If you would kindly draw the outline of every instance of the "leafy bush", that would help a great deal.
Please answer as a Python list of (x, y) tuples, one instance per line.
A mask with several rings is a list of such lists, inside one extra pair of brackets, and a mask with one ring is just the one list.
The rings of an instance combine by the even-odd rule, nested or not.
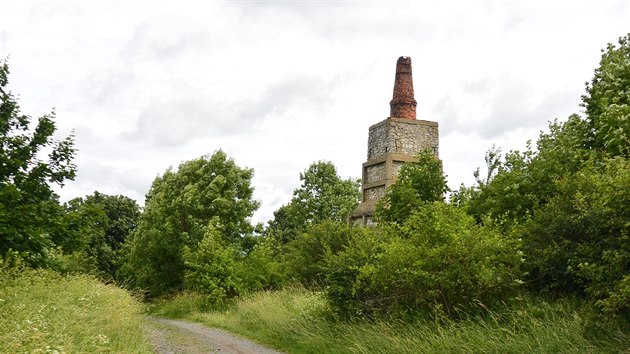
[(525, 250), (528, 260), (527, 264), (533, 284), (536, 288), (558, 291), (571, 291), (584, 292), (594, 299), (599, 301), (601, 307), (610, 312), (620, 312), (630, 310), (630, 301), (627, 276), (630, 272), (630, 195), (630, 161), (620, 157), (598, 162), (592, 161), (578, 173), (557, 182), (559, 192), (547, 205), (536, 212), (531, 220), (527, 223), (523, 237)]
[(286, 276), (284, 266), (280, 259), (276, 241), (270, 238), (261, 238), (249, 253), (238, 258), (238, 275), (242, 280), (244, 284), (244, 289), (248, 292), (252, 292), (260, 290), (268, 290), (280, 288), (284, 284)]
[(420, 311), (438, 311), (453, 316), (464, 307), (477, 302), (491, 304), (505, 299), (519, 287), (521, 275), (519, 269), (521, 258), (516, 241), (504, 237), (493, 227), (476, 225), (474, 219), (458, 208), (441, 202), (424, 203), (403, 225), (383, 225), (381, 229), (372, 230), (352, 239), (352, 243), (342, 251), (328, 258), (329, 273), (327, 279), (329, 283), (327, 294), (332, 305), (339, 314), (352, 316), (361, 315), (371, 316)]
[(234, 258), (235, 249), (225, 246), (222, 242), (221, 233), (215, 228), (210, 228), (199, 243), (193, 247), (184, 246), (183, 257), (186, 268), (184, 274), (184, 282), (185, 288), (208, 295), (211, 302), (220, 303), (227, 299), (232, 298), (240, 294), (243, 290), (243, 281), (238, 276), (237, 268), (238, 266)]
[(396, 181), (386, 192), (384, 196), (377, 205), (377, 216), (378, 220), (382, 221), (403, 223), (408, 218), (427, 201), (443, 201), (446, 192), (449, 190), (445, 176), (443, 174), (441, 161), (437, 158), (432, 150), (428, 149), (422, 151), (417, 154), (417, 161), (405, 163), (400, 170)]
[(287, 244), (285, 254), (285, 261), (287, 276), (288, 277), (298, 281), (307, 286), (321, 286), (324, 282), (327, 271), (326, 258), (331, 256), (342, 250), (349, 243), (350, 239), (359, 237), (363, 230), (349, 227), (347, 223), (328, 221), (323, 221), (310, 227), (293, 241)]

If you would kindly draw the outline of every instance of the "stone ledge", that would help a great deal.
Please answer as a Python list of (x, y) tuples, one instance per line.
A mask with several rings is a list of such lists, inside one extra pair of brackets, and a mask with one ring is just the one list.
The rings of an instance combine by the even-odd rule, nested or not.
[(389, 117), (384, 120), (373, 125), (369, 127), (369, 131), (381, 125), (394, 122), (395, 123), (402, 123), (414, 125), (421, 125), (426, 126), (439, 127), (438, 122), (432, 121), (414, 119), (400, 118), (393, 117)]
[(374, 188), (379, 187), (385, 187), (387, 186), (387, 182), (391, 180), (392, 179), (383, 179), (381, 180), (375, 181), (362, 184), (362, 188), (363, 192), (365, 190)]
[(415, 156), (411, 156), (403, 154), (397, 153), (388, 153), (378, 158), (374, 159), (370, 159), (363, 163), (362, 167), (364, 168), (369, 167), (383, 163), (389, 160), (396, 162), (413, 162), (417, 161)]
[(363, 202), (356, 208), (351, 217), (356, 218), (356, 217), (360, 217), (366, 215), (372, 215), (376, 209), (376, 205), (377, 201), (366, 201), (368, 202)]

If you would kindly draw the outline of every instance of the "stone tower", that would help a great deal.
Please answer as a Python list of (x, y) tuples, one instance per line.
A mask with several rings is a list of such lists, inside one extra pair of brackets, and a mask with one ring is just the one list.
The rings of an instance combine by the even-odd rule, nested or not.
[(394, 182), (399, 170), (403, 163), (415, 160), (415, 156), (419, 151), (429, 148), (433, 150), (436, 157), (438, 157), (439, 133), (437, 122), (416, 119), (416, 107), (417, 103), (414, 97), (411, 62), (411, 57), (400, 57), (397, 61), (393, 95), (390, 105), (390, 117), (369, 127), (367, 161), (363, 163), (362, 184), (362, 202), (351, 216), (351, 224), (356, 225), (369, 225), (373, 223), (372, 218), (377, 201), (384, 195), (387, 188)]

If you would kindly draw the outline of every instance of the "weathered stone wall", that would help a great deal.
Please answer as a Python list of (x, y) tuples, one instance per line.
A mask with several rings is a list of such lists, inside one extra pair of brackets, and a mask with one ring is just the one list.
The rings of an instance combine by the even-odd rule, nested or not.
[(376, 187), (372, 188), (366, 189), (364, 191), (364, 196), (363, 200), (364, 202), (373, 201), (377, 200), (384, 196), (386, 189), (384, 185)]
[(364, 176), (364, 183), (370, 183), (378, 181), (385, 180), (386, 176), (386, 166), (385, 162), (370, 166), (369, 165), (366, 169), (366, 176)]
[(432, 148), (438, 157), (439, 137), (438, 124), (434, 122), (402, 119), (390, 118), (370, 127), (368, 141), (368, 160), (377, 159), (389, 153), (400, 154), (410, 156), (414, 156), (420, 151), (427, 148)]

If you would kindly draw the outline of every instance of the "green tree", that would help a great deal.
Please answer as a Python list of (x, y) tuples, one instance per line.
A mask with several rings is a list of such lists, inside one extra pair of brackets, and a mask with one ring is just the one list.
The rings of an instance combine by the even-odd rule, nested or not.
[(65, 218), (65, 229), (69, 237), (60, 245), (65, 253), (82, 252), (88, 263), (83, 265), (84, 269), (109, 279), (114, 279), (120, 263), (120, 250), (127, 238), (136, 227), (140, 214), (140, 208), (135, 201), (122, 195), (110, 196), (95, 191), (93, 195), (89, 195), (84, 198), (75, 198), (65, 204), (67, 214)]
[(619, 38), (618, 45), (609, 44), (603, 52), (599, 66), (595, 71), (592, 81), (586, 85), (587, 94), (582, 96), (583, 104), (586, 110), (586, 115), (589, 128), (589, 142), (590, 148), (607, 153), (612, 156), (623, 156), (628, 157), (630, 153), (630, 33), (623, 37)]
[(435, 157), (434, 153), (429, 149), (417, 153), (417, 161), (405, 163), (401, 168), (395, 183), (389, 187), (384, 196), (377, 205), (377, 218), (381, 221), (402, 223), (411, 215), (415, 212), (427, 201), (443, 201), (448, 188), (445, 176), (443, 175), (441, 161)]
[(489, 170), (495, 171), (484, 180), (478, 179), (477, 185), (467, 201), (466, 205), (468, 212), (480, 221), (487, 216), (506, 225), (521, 224), (527, 220), (537, 208), (546, 204), (557, 192), (556, 181), (577, 172), (592, 155), (592, 151), (587, 148), (586, 137), (588, 129), (586, 121), (577, 115), (572, 115), (564, 122), (554, 121), (550, 123), (548, 132), (541, 132), (538, 138), (536, 152), (529, 143), (524, 151), (511, 151), (503, 157), (495, 150), (489, 151), (486, 158)]
[[(52, 139), (56, 129), (54, 121), (54, 111), (38, 118), (36, 126), (31, 125), (31, 117), (20, 112), (20, 108), (15, 98), (7, 88), (9, 69), (5, 61), (0, 64), (0, 251), (0, 256), (5, 257), (10, 253), (16, 255), (32, 265), (41, 265), (46, 263), (49, 250), (53, 247), (56, 239), (61, 237), (60, 226), (64, 210), (59, 206), (58, 198), (51, 188), (53, 184), (63, 186), (64, 181), (74, 179), (76, 168), (72, 161), (75, 153), (73, 134), (60, 141)], [(49, 153), (47, 157), (42, 156), (45, 152)]]
[(582, 96), (586, 117), (572, 115), (564, 122), (551, 122), (549, 132), (541, 133), (535, 150), (529, 146), (524, 152), (509, 152), (500, 163), (495, 176), (488, 182), (479, 184), (466, 203), (466, 209), (480, 221), (489, 219), (502, 224), (504, 230), (514, 230), (521, 233), (528, 283), (536, 291), (545, 290), (555, 293), (570, 293), (584, 295), (595, 301), (601, 309), (610, 313), (620, 313), (628, 310), (627, 304), (630, 297), (628, 234), (629, 205), (628, 162), (630, 123), (630, 37), (621, 37), (618, 46), (610, 44), (603, 52), (601, 61), (592, 81), (586, 87), (587, 94)]
[(350, 214), (358, 205), (360, 198), (360, 185), (358, 180), (348, 179), (344, 180), (338, 176), (336, 168), (332, 162), (319, 161), (310, 165), (308, 169), (300, 174), (301, 186), (294, 190), (291, 201), (274, 212), (274, 219), (269, 223), (268, 234), (282, 242), (288, 242), (296, 238), (298, 234), (306, 230), (308, 226), (325, 220), (345, 222)]
[(177, 171), (170, 169), (155, 179), (147, 195), (145, 207), (138, 224), (126, 247), (126, 263), (122, 273), (134, 281), (135, 286), (145, 289), (152, 295), (159, 295), (182, 287), (185, 266), (182, 254), (184, 246), (194, 248), (207, 232), (210, 223), (221, 230), (221, 236), (226, 245), (239, 246), (243, 236), (251, 233), (254, 229), (248, 219), (258, 207), (259, 203), (253, 199), (253, 188), (250, 183), (254, 170), (240, 167), (220, 149), (211, 156), (205, 156), (182, 163)]

